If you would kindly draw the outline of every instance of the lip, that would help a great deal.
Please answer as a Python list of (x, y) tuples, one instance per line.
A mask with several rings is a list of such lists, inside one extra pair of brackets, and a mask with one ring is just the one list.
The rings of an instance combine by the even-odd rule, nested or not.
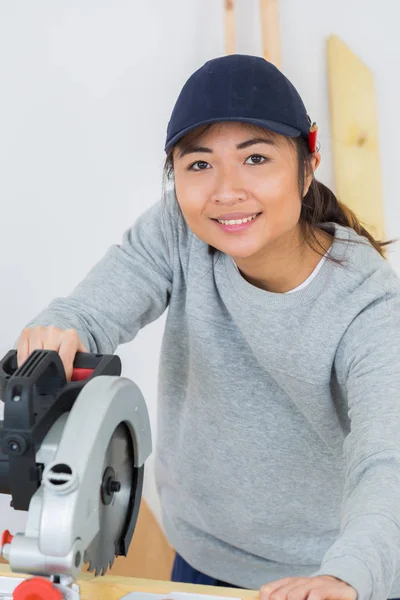
[[(258, 220), (262, 213), (257, 213), (258, 216), (251, 220), (245, 223), (239, 224), (227, 225), (220, 223), (216, 220), (214, 220), (215, 224), (225, 232), (228, 233), (241, 233), (251, 228)], [(251, 214), (256, 214), (255, 212)], [(244, 218), (246, 217), (241, 217)]]
[(220, 215), (216, 217), (213, 217), (213, 219), (228, 220), (232, 220), (243, 219), (255, 215), (253, 214), (258, 214), (259, 211), (253, 211), (255, 212), (243, 213), (238, 212), (234, 213), (228, 213)]

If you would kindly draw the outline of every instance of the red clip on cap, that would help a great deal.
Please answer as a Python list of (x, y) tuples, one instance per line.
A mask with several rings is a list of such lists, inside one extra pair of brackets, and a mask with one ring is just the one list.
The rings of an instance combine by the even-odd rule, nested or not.
[(308, 146), (311, 153), (315, 153), (317, 149), (317, 140), (318, 126), (314, 122), (310, 128), (310, 129), (308, 137)]
[(63, 600), (62, 592), (54, 586), (51, 581), (46, 579), (36, 577), (26, 580), (19, 585), (15, 589), (13, 593), (13, 600)]

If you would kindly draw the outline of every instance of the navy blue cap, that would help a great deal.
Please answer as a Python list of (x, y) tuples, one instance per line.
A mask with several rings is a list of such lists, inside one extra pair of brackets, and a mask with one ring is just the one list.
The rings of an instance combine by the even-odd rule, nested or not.
[(191, 75), (183, 87), (174, 107), (168, 124), (165, 153), (187, 133), (201, 125), (224, 121), (247, 122), (288, 137), (309, 136), (311, 122), (301, 97), (293, 85), (279, 69), (262, 57), (240, 54), (233, 54), (211, 59)]

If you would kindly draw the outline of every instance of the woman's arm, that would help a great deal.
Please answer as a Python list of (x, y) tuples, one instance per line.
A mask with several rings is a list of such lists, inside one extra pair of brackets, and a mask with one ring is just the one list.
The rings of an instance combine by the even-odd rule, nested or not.
[(344, 451), (347, 467), (341, 515), (341, 534), (325, 555), (320, 570), (315, 575), (332, 575), (347, 582), (358, 591), (359, 600), (383, 600), (388, 597), (394, 578), (400, 567), (400, 310), (398, 297), (389, 300), (381, 299), (379, 308), (375, 303), (373, 309), (373, 321), (367, 309), (349, 328), (338, 351), (337, 370), (339, 377), (343, 377), (346, 384), (351, 429), (344, 443)]
[(132, 227), (124, 233), (122, 243), (109, 248), (105, 255), (89, 272), (68, 297), (56, 299), (26, 326), (31, 327), (38, 325), (48, 326), (53, 325), (62, 329), (75, 329), (83, 343), (90, 352), (113, 353), (119, 344), (131, 341), (142, 327), (158, 318), (164, 311), (168, 304), (172, 286), (174, 243), (179, 222), (173, 222), (173, 215), (165, 201), (160, 201), (140, 216)]

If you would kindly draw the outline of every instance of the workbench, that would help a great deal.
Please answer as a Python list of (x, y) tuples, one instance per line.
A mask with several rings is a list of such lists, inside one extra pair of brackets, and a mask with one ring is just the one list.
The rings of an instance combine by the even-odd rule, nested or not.
[[(249, 600), (258, 600), (258, 591), (219, 587), (193, 585), (193, 584), (179, 584), (168, 581), (162, 581), (146, 579), (139, 579), (121, 576), (106, 575), (102, 577), (94, 577), (92, 573), (83, 572), (77, 582), (80, 587), (81, 596), (82, 600), (118, 600), (130, 592), (137, 591), (161, 594), (167, 594), (171, 592), (186, 592), (199, 595), (203, 594), (227, 596)], [(0, 564), (0, 576), (6, 576), (23, 577), (23, 575), (11, 572), (7, 565)]]

